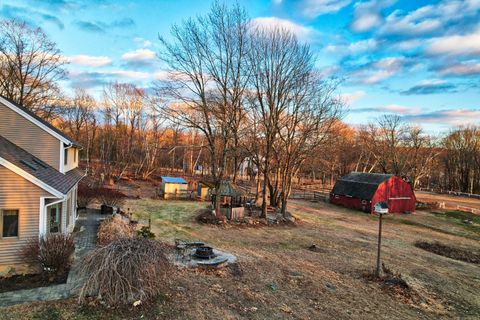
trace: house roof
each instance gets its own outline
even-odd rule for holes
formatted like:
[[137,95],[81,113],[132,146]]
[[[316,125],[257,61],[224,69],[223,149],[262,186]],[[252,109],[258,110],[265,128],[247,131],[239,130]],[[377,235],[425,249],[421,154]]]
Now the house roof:
[[187,184],[187,181],[184,179],[180,177],[174,177],[162,176],[161,178],[163,182],[168,183],[186,184]]
[[[242,197],[246,195],[246,192],[238,186],[231,183],[227,181],[222,181],[219,188],[218,192],[221,196],[238,197]],[[212,194],[216,195],[216,190],[214,189],[213,188],[212,193]]]
[[1,95],[0,96],[0,101],[5,100],[7,107],[14,107],[16,112],[22,114],[22,113],[26,114],[26,118],[34,123],[38,122],[49,130],[53,131],[57,135],[61,137],[69,143],[79,148],[82,148],[81,144],[80,144],[68,136],[60,130],[34,113],[28,109]]
[[65,175],[61,173],[57,170],[13,143],[0,135],[0,158],[5,160],[17,167],[26,175],[32,176],[64,196],[67,193],[83,178],[84,174],[79,168],[68,171]]
[[369,173],[351,172],[337,180],[333,189],[332,190],[332,194],[349,196],[366,200],[371,200],[377,189],[380,184],[394,176],[390,174]]

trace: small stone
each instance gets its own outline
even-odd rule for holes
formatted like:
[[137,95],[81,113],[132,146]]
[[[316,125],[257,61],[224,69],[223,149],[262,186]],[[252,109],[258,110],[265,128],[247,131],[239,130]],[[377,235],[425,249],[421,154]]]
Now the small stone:
[[330,289],[332,291],[336,291],[336,286],[332,285],[334,284],[327,283],[326,286],[326,288]]
[[277,291],[279,288],[278,284],[274,282],[270,284],[270,288],[274,291]]
[[286,305],[282,305],[280,308],[280,310],[286,313],[290,313],[289,314],[293,312],[291,308],[290,307]]

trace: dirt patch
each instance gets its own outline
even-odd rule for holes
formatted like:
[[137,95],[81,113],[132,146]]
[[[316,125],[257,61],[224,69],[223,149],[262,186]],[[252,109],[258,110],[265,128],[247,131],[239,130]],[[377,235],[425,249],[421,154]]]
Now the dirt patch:
[[382,290],[396,299],[404,303],[417,307],[428,305],[429,301],[433,301],[431,297],[424,297],[411,286],[407,282],[402,276],[401,273],[395,272],[387,267],[382,262],[382,271],[381,275],[377,277],[374,272],[368,271],[363,273],[363,277],[368,281],[376,283],[380,286]]
[[44,287],[53,285],[66,283],[68,276],[68,272],[54,278],[50,279],[43,274],[16,275],[6,278],[0,278],[0,293],[5,292],[26,289],[31,289],[40,287]]
[[417,247],[430,252],[453,259],[465,262],[476,264],[480,264],[480,253],[469,250],[462,249],[449,246],[436,242],[431,243],[427,242],[419,241],[415,243],[416,248]]

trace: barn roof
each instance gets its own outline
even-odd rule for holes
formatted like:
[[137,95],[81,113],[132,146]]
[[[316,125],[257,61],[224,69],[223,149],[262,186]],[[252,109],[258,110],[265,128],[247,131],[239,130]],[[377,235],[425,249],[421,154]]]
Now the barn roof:
[[168,183],[185,184],[187,184],[187,181],[184,179],[180,177],[174,177],[162,176],[161,178],[163,182]]
[[342,195],[349,196],[366,200],[371,200],[379,185],[394,176],[390,174],[369,173],[351,172],[337,180],[333,189],[332,193],[336,195]]

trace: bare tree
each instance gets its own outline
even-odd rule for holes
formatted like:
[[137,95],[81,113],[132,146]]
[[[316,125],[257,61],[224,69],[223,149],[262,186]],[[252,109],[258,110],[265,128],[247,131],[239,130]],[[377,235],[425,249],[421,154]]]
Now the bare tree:
[[408,146],[406,147],[407,151],[406,151],[408,158],[408,171],[407,175],[412,183],[412,187],[415,188],[418,186],[420,180],[431,173],[436,159],[440,153],[431,136],[426,135],[420,127],[416,126],[412,126],[408,129],[407,136],[407,140]]
[[454,130],[445,138],[443,143],[446,152],[443,160],[445,167],[445,184],[449,190],[458,190],[471,193],[478,192],[480,189],[480,131],[478,127],[472,126],[468,127],[461,127]]
[[83,154],[87,163],[87,168],[89,167],[93,144],[95,140],[98,126],[95,112],[97,107],[97,104],[94,98],[83,89],[76,89],[74,98],[65,106],[59,109],[64,121],[63,129],[71,135],[76,141],[81,142],[83,149]]
[[60,93],[56,82],[64,77],[64,61],[57,47],[40,28],[31,28],[26,23],[15,20],[2,20],[0,24],[0,94],[21,105],[37,113],[47,119],[52,117],[52,106]]
[[299,43],[295,35],[286,30],[277,28],[272,29],[258,28],[252,31],[251,44],[251,49],[248,56],[249,66],[252,72],[251,81],[255,97],[252,106],[258,114],[263,127],[262,136],[264,140],[263,161],[263,178],[264,182],[262,192],[262,216],[266,217],[267,207],[267,188],[271,165],[274,143],[279,133],[281,118],[287,110],[292,100],[292,95],[303,83],[308,81],[314,65],[314,59],[309,47]]
[[[248,18],[244,10],[237,5],[230,8],[215,2],[209,13],[205,16],[187,20],[180,25],[174,25],[171,31],[172,41],[159,37],[164,49],[161,54],[161,58],[170,68],[171,81],[162,82],[157,85],[157,92],[161,95],[169,98],[170,103],[161,104],[161,109],[170,121],[201,132],[205,138],[210,157],[211,174],[215,184],[218,188],[225,175],[227,157],[238,142],[238,128],[244,113],[242,107],[242,101],[248,78],[244,64],[247,47],[247,39]],[[219,216],[219,210],[219,196],[214,207]]]

